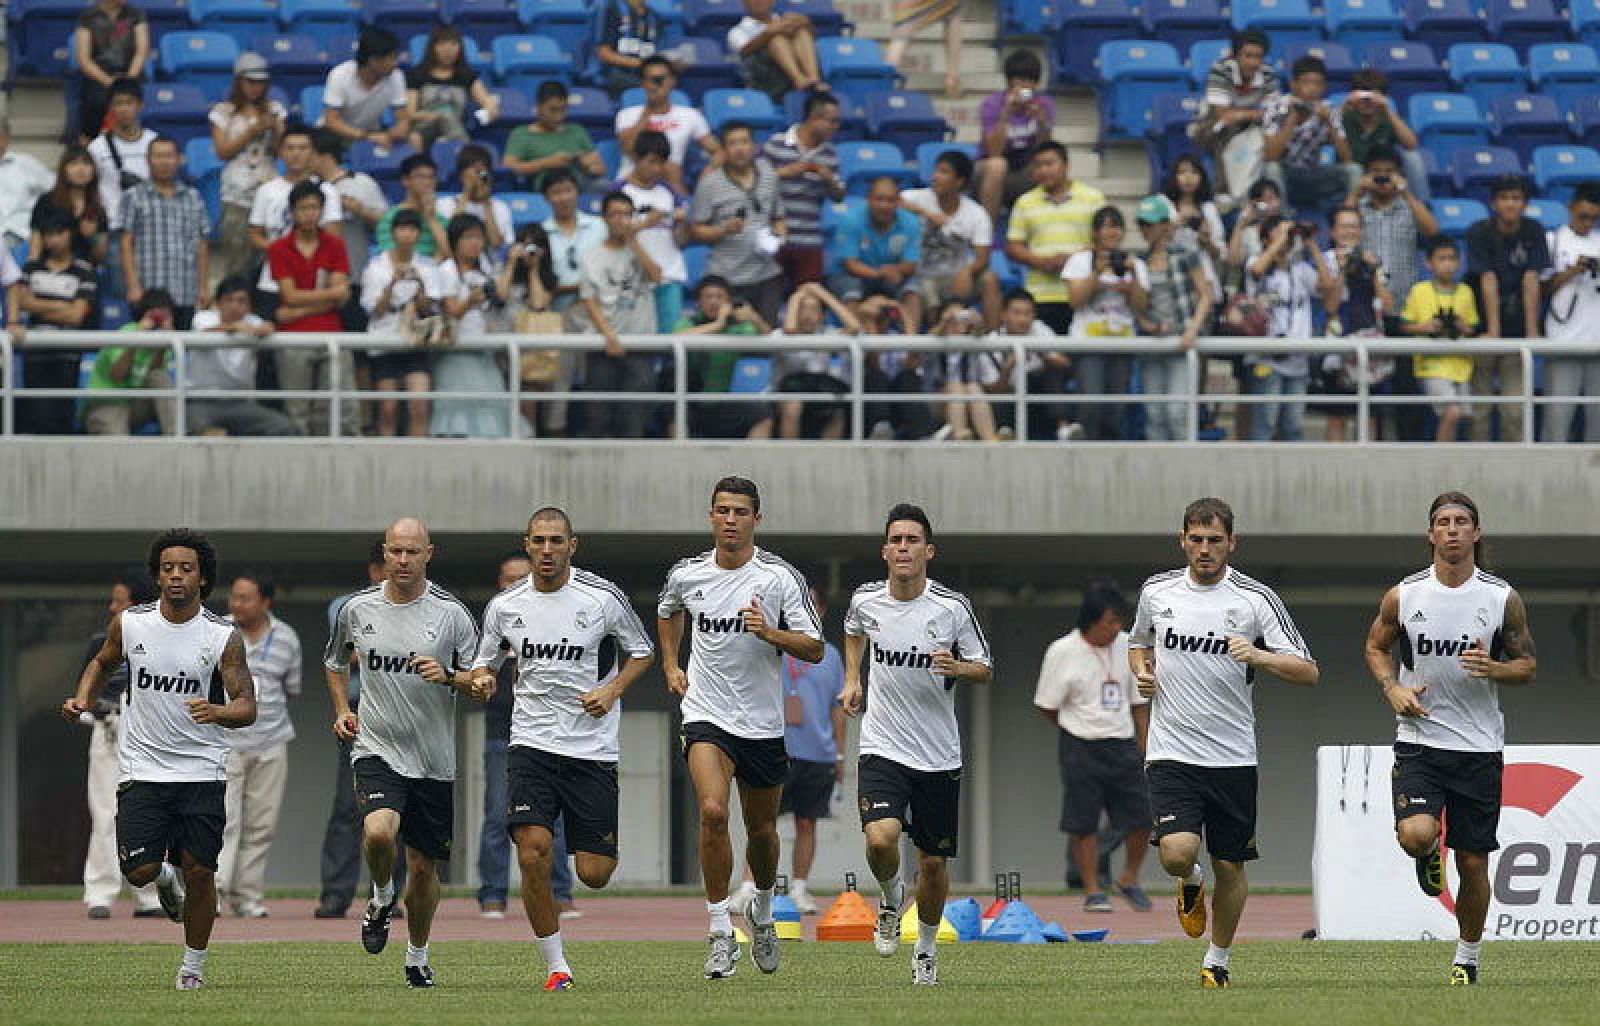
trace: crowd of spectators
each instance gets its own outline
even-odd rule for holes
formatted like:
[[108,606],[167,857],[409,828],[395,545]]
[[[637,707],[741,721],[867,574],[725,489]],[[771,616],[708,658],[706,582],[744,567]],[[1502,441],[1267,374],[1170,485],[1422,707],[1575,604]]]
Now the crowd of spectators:
[[[298,125],[271,95],[271,62],[247,51],[209,122],[221,167],[218,223],[183,174],[182,148],[144,126],[140,71],[150,52],[144,16],[122,0],[103,0],[85,13],[77,35],[81,138],[65,150],[54,174],[9,146],[0,121],[0,267],[26,387],[106,390],[88,400],[19,398],[15,424],[24,433],[172,431],[171,403],[114,397],[127,388],[257,389],[257,398],[189,400],[190,433],[327,434],[334,405],[314,395],[334,382],[384,396],[339,404],[340,433],[425,436],[659,436],[673,431],[670,405],[659,397],[677,374],[666,352],[630,341],[638,335],[906,334],[948,340],[941,350],[868,351],[860,379],[895,401],[868,404],[866,429],[879,440],[1188,438],[1187,403],[1159,399],[1192,391],[1186,357],[1118,355],[1115,339],[1246,335],[1308,343],[1226,361],[1227,374],[1201,372],[1202,428],[1252,440],[1299,441],[1313,411],[1330,441],[1350,439],[1359,374],[1375,395],[1428,395],[1434,401],[1377,407],[1379,437],[1521,440],[1521,409],[1467,401],[1525,388],[1520,358],[1450,356],[1447,342],[1468,337],[1580,339],[1593,337],[1600,184],[1576,189],[1569,226],[1549,235],[1524,215],[1529,186],[1514,176],[1494,184],[1492,214],[1458,242],[1439,236],[1415,135],[1396,109],[1380,73],[1363,69],[1338,107],[1328,103],[1326,69],[1315,56],[1296,59],[1281,83],[1262,32],[1243,30],[1210,71],[1190,153],[1177,158],[1129,223],[1093,183],[1074,177],[1037,56],[1021,50],[1003,60],[1004,87],[980,102],[978,158],[955,147],[939,155],[923,188],[880,176],[849,206],[834,140],[842,119],[839,98],[819,75],[810,22],[753,0],[727,38],[751,85],[780,97],[801,88],[798,121],[767,136],[739,120],[712,126],[675,91],[684,56],[661,45],[660,16],[642,1],[612,0],[595,54],[613,95],[639,86],[643,100],[618,109],[614,130],[622,166],[609,171],[557,80],[536,87],[533,120],[510,131],[502,155],[471,140],[470,125],[498,118],[498,101],[471,69],[460,32],[438,26],[414,67],[402,71],[398,38],[379,26],[363,30],[352,58],[329,70],[320,125]],[[790,353],[692,352],[686,376],[695,394],[739,394],[746,355],[769,369],[759,395],[692,403],[689,430],[699,437],[839,437],[848,425],[846,354],[812,347]],[[239,347],[193,351],[184,367],[158,349],[67,350],[26,345],[52,329],[124,327],[227,333]],[[594,349],[524,351],[517,366],[502,353],[449,347],[455,339],[505,332],[587,334]],[[1356,362],[1310,343],[1328,337],[1419,337],[1441,342],[1440,354]],[[1546,360],[1545,395],[1595,395],[1600,373],[1592,356]],[[347,159],[352,144],[415,149],[398,165],[399,202]],[[519,225],[496,187],[510,179],[548,201],[549,218]],[[1100,354],[1011,348],[1015,337],[1111,340]],[[290,335],[371,332],[370,351],[289,344]],[[1580,407],[1557,403],[1541,416],[1545,441],[1570,439]],[[435,142],[456,141],[453,166],[439,167],[429,152]],[[513,374],[528,399],[514,417],[504,397]],[[1022,377],[1032,398],[1020,425],[1011,395]],[[577,389],[596,399],[539,401],[538,392]],[[1600,440],[1600,411],[1590,408],[1582,434]],[[1225,392],[1272,399],[1230,406]],[[1007,261],[1021,285],[1002,283]]]

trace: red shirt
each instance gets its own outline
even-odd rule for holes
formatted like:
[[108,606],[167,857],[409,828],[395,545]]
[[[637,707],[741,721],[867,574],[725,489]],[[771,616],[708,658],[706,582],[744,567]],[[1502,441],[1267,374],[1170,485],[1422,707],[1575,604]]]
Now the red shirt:
[[[294,231],[270,244],[267,253],[271,276],[276,281],[291,278],[297,289],[309,290],[328,287],[331,273],[351,274],[346,246],[339,236],[320,230],[316,248],[308,259],[296,245]],[[339,332],[344,329],[338,310],[278,323],[278,330],[290,332]]]

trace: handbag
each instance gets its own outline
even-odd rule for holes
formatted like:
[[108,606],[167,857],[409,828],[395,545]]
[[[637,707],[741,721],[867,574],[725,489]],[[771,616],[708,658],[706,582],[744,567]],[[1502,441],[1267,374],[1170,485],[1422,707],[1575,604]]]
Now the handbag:
[[[520,349],[520,381],[526,385],[552,386],[559,380],[561,370],[560,351],[553,349],[525,349]],[[539,312],[523,309],[517,312],[514,323],[514,333],[521,335],[544,335],[565,333],[562,314],[552,312]]]

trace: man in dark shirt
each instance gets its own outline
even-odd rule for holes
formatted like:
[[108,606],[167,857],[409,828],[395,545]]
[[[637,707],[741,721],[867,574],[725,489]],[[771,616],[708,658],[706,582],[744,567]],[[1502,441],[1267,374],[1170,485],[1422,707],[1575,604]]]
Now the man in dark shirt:
[[[1541,275],[1551,266],[1544,228],[1525,215],[1528,187],[1522,176],[1508,175],[1496,180],[1492,188],[1491,216],[1472,225],[1467,231],[1468,280],[1477,292],[1479,308],[1484,316],[1484,337],[1491,339],[1539,339]],[[1475,356],[1471,395],[1521,395],[1526,387],[1520,355]],[[1524,439],[1521,405],[1508,405],[1497,408],[1501,441],[1518,443]],[[1485,409],[1472,419],[1472,441],[1491,441],[1491,420]]]
[[[45,339],[51,330],[86,330],[96,327],[99,285],[92,266],[72,253],[73,225],[70,214],[52,207],[38,226],[44,252],[23,266],[20,280],[11,286],[9,330],[21,354],[23,384],[28,388],[70,388],[77,387],[81,355],[79,351],[29,346],[29,338]],[[73,432],[74,402],[70,399],[18,399],[15,403],[15,430],[24,434],[65,434]]]

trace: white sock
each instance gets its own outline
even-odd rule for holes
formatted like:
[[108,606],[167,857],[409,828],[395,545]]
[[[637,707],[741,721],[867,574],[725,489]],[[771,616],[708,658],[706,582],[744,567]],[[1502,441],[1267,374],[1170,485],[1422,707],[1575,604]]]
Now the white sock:
[[407,941],[405,959],[405,967],[420,967],[429,965],[428,952],[428,944],[420,947],[415,947]]
[[808,891],[808,881],[803,878],[797,878],[792,881],[790,889],[791,896],[797,897],[801,897],[806,895]]
[[198,973],[198,975],[205,975],[205,964],[206,948],[197,949],[190,948],[189,944],[184,944],[184,969],[191,973]]
[[1211,967],[1227,969],[1229,964],[1230,948],[1219,947],[1213,943],[1208,943],[1208,948],[1203,960],[1203,967]]
[[935,955],[935,948],[940,924],[928,924],[918,919],[918,934],[914,950],[914,955]]
[[733,935],[733,929],[730,912],[730,901],[726,898],[718,902],[707,902],[706,908],[710,918],[709,932],[713,934],[719,934]]
[[177,878],[177,874],[173,866],[169,863],[163,862],[155,882],[159,886],[171,886]]
[[878,880],[882,893],[880,903],[881,907],[898,909],[904,904],[904,886],[897,874],[887,879]]
[[773,921],[773,913],[772,908],[774,892],[772,888],[764,889],[757,887],[754,892],[753,920],[759,924],[766,924]]
[[373,881],[373,901],[380,906],[390,905],[395,899],[395,890],[392,878],[381,886]]
[[1481,942],[1468,942],[1464,940],[1458,940],[1454,962],[1458,964],[1477,966],[1479,962]]
[[565,958],[561,934],[559,930],[548,937],[536,937],[536,943],[546,963],[548,971],[552,973],[560,972],[571,975],[571,970]]

